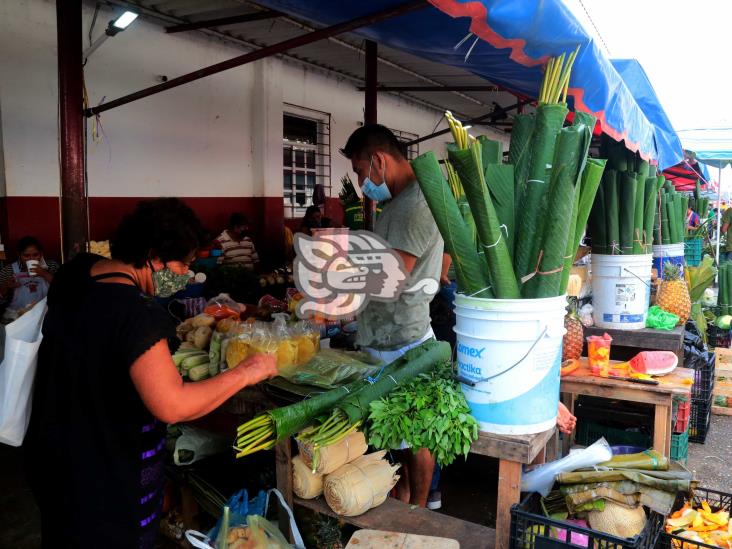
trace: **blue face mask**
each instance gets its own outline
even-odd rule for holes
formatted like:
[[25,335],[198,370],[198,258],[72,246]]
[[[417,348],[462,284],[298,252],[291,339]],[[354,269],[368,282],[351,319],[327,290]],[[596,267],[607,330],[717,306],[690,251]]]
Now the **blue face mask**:
[[382,178],[383,182],[380,184],[375,184],[370,177],[373,166],[373,155],[370,161],[369,176],[365,178],[364,183],[361,188],[362,191],[365,196],[377,202],[383,202],[391,199],[392,197],[385,180],[384,174],[382,174]]

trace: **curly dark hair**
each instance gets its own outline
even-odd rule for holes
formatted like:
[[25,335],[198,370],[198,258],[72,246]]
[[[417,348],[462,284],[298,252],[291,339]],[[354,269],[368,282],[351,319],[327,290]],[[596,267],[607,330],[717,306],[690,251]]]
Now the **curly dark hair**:
[[190,255],[207,242],[208,236],[200,221],[191,208],[177,198],[162,198],[138,203],[133,213],[125,216],[111,241],[111,252],[113,258],[141,269],[149,259],[158,257],[162,262],[187,260]]
[[17,247],[17,252],[20,256],[27,248],[32,247],[36,247],[42,254],[43,248],[39,240],[32,236],[25,236],[18,240]]

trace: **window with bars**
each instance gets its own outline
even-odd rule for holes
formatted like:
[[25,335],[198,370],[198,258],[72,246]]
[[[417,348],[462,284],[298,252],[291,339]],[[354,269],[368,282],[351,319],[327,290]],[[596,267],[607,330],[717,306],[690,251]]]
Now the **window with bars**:
[[330,196],[331,189],[330,170],[330,114],[292,106],[286,106],[283,118],[283,198],[286,217],[302,217],[307,207],[313,204],[313,192],[316,184],[322,185],[326,196]]

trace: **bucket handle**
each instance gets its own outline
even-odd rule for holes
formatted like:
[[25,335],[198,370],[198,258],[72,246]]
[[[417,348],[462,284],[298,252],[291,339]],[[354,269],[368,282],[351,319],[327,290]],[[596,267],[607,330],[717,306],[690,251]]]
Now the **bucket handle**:
[[548,323],[541,333],[528,350],[519,360],[500,373],[475,381],[469,380],[460,376],[455,376],[454,379],[459,382],[467,385],[473,387],[477,384],[492,380],[501,376],[507,373],[516,367],[528,357],[543,337],[547,334],[549,327]]
[[651,288],[651,285],[636,274],[626,267],[623,267],[623,270],[629,273],[640,281],[648,287]]

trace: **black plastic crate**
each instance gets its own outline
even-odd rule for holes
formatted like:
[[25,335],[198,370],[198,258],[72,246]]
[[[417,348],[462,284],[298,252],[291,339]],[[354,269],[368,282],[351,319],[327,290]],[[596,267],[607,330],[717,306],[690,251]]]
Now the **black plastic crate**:
[[705,401],[709,401],[712,396],[715,380],[715,358],[713,353],[710,354],[709,360],[699,360],[694,365],[694,382],[692,386],[692,400]]
[[691,411],[689,425],[689,441],[691,442],[704,444],[708,433],[711,422],[711,396],[708,400],[696,399],[692,399]]
[[648,510],[648,519],[642,533],[632,538],[620,538],[569,523],[544,517],[541,511],[540,494],[532,493],[520,503],[511,508],[511,521],[510,544],[511,549],[556,549],[568,547],[577,548],[577,544],[573,542],[577,535],[583,535],[589,537],[589,543],[583,546],[591,548],[614,549],[624,548],[631,549],[650,549],[655,546],[659,538],[663,527],[664,517],[658,513]]
[[[714,512],[721,510],[725,510],[732,513],[732,494],[704,488],[698,488],[694,490],[693,499],[694,507],[698,508],[702,501],[706,501],[710,506]],[[716,546],[710,545],[705,543],[693,542],[675,535],[667,533],[664,528],[657,547],[661,549],[682,547],[685,549],[720,549]],[[674,512],[683,506],[685,499],[684,495],[680,493],[673,508]]]

